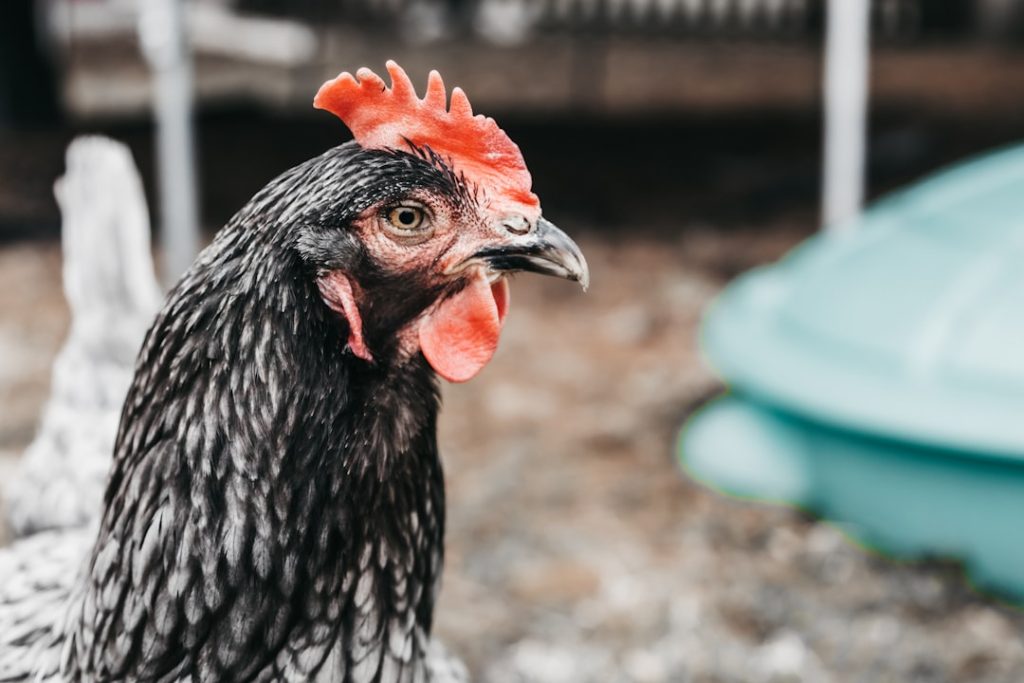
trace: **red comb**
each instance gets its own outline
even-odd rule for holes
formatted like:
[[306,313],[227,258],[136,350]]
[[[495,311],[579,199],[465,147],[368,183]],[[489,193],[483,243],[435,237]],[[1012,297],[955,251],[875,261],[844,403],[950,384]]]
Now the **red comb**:
[[419,147],[428,147],[486,193],[491,203],[533,217],[539,214],[539,200],[531,191],[531,178],[519,149],[491,118],[473,114],[465,93],[458,86],[452,90],[450,108],[446,108],[446,89],[437,71],[430,71],[425,97],[421,100],[404,70],[392,60],[385,65],[392,80],[390,90],[379,76],[367,68],[359,69],[355,77],[346,71],[321,86],[314,100],[314,107],[329,111],[339,117],[352,132],[357,142],[364,148],[401,148],[410,142]]

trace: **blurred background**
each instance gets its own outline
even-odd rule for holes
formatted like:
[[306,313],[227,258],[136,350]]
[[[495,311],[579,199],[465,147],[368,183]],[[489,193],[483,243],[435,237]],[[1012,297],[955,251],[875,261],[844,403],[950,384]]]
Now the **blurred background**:
[[[139,168],[152,216],[157,261],[163,282],[172,282],[193,254],[252,194],[280,172],[351,137],[341,122],[310,105],[319,84],[340,72],[396,59],[421,88],[431,67],[467,91],[476,111],[494,116],[523,151],[546,215],[577,238],[591,263],[593,286],[586,296],[558,283],[525,277],[514,282],[514,308],[497,358],[474,383],[445,389],[442,435],[449,489],[448,562],[436,630],[482,682],[1024,681],[1024,614],[970,589],[954,561],[895,562],[855,546],[832,526],[798,510],[730,499],[696,485],[682,474],[674,456],[678,428],[724,387],[701,360],[697,328],[708,304],[735,276],[780,257],[822,227],[826,4],[821,0],[199,0],[182,4],[123,0],[4,0],[0,5],[0,477],[9,478],[34,435],[50,386],[52,364],[69,328],[69,312],[61,286],[61,218],[51,187],[64,170],[64,149],[78,133],[102,133],[128,144]],[[853,187],[862,174],[867,202],[965,156],[1024,139],[1024,2],[1015,0],[876,0],[869,5],[870,50],[863,174],[853,158]]]

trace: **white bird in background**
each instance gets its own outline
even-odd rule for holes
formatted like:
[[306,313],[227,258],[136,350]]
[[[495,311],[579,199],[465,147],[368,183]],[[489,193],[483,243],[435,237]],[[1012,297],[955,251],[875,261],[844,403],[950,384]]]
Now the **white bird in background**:
[[78,138],[67,148],[67,172],[55,185],[55,194],[62,213],[63,285],[72,314],[69,335],[54,364],[50,397],[45,407],[37,435],[25,453],[14,478],[4,486],[8,522],[17,536],[41,530],[83,525],[98,515],[123,401],[131,381],[136,355],[163,297],[155,277],[150,242],[150,226],[142,184],[128,148],[112,140],[96,136]]

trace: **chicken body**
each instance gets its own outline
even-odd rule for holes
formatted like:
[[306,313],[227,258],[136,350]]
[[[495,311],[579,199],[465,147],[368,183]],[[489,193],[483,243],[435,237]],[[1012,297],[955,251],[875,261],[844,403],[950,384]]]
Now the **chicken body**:
[[0,552],[0,681],[325,681],[371,683],[463,681],[465,672],[431,641],[431,627],[443,561],[445,506],[443,474],[436,441],[437,373],[466,380],[488,361],[508,304],[505,273],[530,269],[587,283],[586,263],[573,241],[541,218],[538,204],[528,204],[532,216],[509,214],[509,201],[491,202],[487,192],[427,147],[367,149],[354,142],[338,147],[283,174],[260,192],[226,226],[176,286],[146,336],[122,415],[98,529],[39,534]]
[[[291,170],[261,192],[217,237],[175,289],[146,337],[124,411],[98,535],[80,578],[76,579],[75,550],[87,548],[88,531],[35,536],[4,551],[0,580],[0,622],[21,621],[17,643],[33,657],[9,657],[11,629],[0,630],[0,651],[8,668],[0,680],[22,680],[59,669],[62,680],[314,680],[321,670],[329,681],[425,680],[433,604],[442,560],[444,490],[435,434],[438,399],[434,375],[420,357],[398,358],[388,343],[374,344],[379,361],[371,365],[344,352],[348,324],[324,305],[301,249],[326,248],[334,259],[351,249],[351,271],[387,290],[397,286],[340,227],[387,191],[441,181],[441,171],[410,156],[368,152],[350,143]],[[420,296],[378,297],[369,337],[383,340],[433,297],[429,287]]]

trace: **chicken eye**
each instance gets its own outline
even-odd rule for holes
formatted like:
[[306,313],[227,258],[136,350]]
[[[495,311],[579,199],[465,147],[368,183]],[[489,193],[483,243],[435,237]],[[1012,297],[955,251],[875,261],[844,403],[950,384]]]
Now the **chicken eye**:
[[387,219],[391,226],[401,231],[416,231],[427,227],[428,222],[426,212],[420,207],[412,205],[401,205],[391,208],[387,213]]

